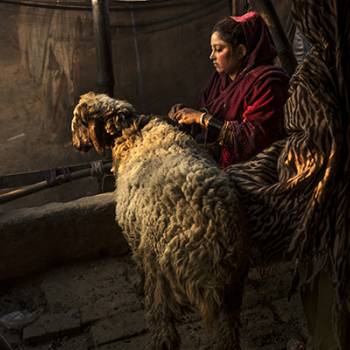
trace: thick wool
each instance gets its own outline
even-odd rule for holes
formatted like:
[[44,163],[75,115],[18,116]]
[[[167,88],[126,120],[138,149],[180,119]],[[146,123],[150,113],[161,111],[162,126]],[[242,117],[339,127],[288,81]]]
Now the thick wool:
[[188,308],[193,308],[198,310],[206,324],[212,324],[217,333],[217,349],[240,349],[238,336],[239,316],[244,278],[247,270],[248,261],[245,222],[233,185],[226,174],[222,172],[202,148],[189,136],[160,118],[152,117],[141,126],[138,122],[130,123],[128,128],[123,131],[122,136],[116,137],[112,151],[116,178],[116,218],[123,231],[138,265],[144,274],[145,304],[154,341],[155,349],[178,349],[179,339],[175,326],[175,318]]

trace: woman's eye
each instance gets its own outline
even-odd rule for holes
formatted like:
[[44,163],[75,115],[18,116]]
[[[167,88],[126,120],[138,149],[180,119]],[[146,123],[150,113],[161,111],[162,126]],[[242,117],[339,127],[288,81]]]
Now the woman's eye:
[[212,53],[221,53],[223,51],[223,47],[212,47]]

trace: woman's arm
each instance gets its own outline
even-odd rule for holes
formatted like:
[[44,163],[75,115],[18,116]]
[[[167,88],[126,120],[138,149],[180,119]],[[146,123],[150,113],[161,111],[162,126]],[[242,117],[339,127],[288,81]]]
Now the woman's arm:
[[275,141],[282,138],[285,134],[284,127],[283,110],[285,102],[287,98],[287,86],[283,85],[277,80],[261,85],[257,84],[247,98],[245,107],[240,121],[234,120],[226,121],[220,131],[219,137],[219,141],[223,148],[220,162],[222,167],[238,162],[247,160],[264,149]]
[[222,166],[226,166],[230,164],[248,159],[284,135],[283,124],[283,107],[287,97],[287,87],[278,80],[266,82],[257,83],[245,100],[245,104],[243,113],[240,119],[227,120],[225,121],[214,117],[208,112],[204,110],[200,111],[188,108],[181,108],[174,112],[173,117],[181,124],[191,124],[196,123],[209,130],[210,134],[216,138],[222,147]]

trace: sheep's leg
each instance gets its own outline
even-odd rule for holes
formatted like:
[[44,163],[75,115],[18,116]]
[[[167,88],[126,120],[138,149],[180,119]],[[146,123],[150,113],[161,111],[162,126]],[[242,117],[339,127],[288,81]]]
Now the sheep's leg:
[[138,273],[138,275],[137,279],[134,284],[134,287],[136,292],[138,296],[142,297],[144,296],[144,292],[145,278],[143,269],[139,268],[141,269],[137,269]]
[[239,278],[241,279],[235,281],[231,286],[227,286],[225,293],[225,305],[221,309],[215,324],[217,344],[215,350],[241,350],[240,343],[239,329],[240,327],[240,313],[241,309],[244,285],[244,278]]
[[149,326],[152,334],[152,338],[154,346],[154,350],[175,350],[179,349],[180,339],[175,326],[175,319],[173,311],[171,309],[171,302],[173,299],[168,284],[160,270],[155,257],[146,260],[144,265],[145,277],[145,305],[147,313]]
[[216,330],[216,341],[215,350],[241,350],[240,344],[239,333],[239,311],[233,312],[227,312],[226,310],[222,310],[218,316],[215,326]]
[[144,296],[145,280],[145,274],[143,266],[142,259],[136,258],[134,254],[133,259],[136,265],[136,269],[137,273],[136,279],[133,283],[133,286],[138,296],[142,297]]

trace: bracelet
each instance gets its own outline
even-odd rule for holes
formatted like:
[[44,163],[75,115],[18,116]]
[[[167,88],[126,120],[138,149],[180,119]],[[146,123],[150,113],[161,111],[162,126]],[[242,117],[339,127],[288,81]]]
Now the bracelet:
[[199,124],[203,127],[206,127],[205,121],[204,117],[205,118],[207,114],[207,112],[203,112],[200,116],[199,120]]
[[213,117],[214,116],[209,116],[209,118],[207,120],[207,127],[212,128],[219,130],[223,127],[224,123],[224,121]]

